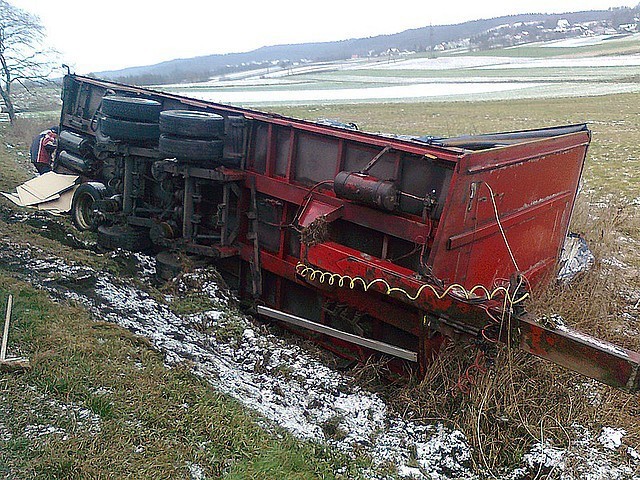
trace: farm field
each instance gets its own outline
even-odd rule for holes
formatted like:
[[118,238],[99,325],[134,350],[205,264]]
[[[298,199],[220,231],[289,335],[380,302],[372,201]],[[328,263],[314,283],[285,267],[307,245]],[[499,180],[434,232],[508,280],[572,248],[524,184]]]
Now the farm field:
[[591,37],[570,41],[533,44],[481,52],[440,52],[436,58],[420,54],[385,58],[355,59],[342,62],[331,62],[245,72],[200,83],[160,87],[165,90],[207,100],[249,106],[332,103],[387,102],[399,103],[448,101],[511,100],[534,98],[556,98],[640,92],[640,34],[623,37]]
[[290,106],[270,106],[267,110],[308,120],[331,119],[346,123],[355,122],[363,131],[412,135],[452,136],[540,128],[553,125],[588,123],[593,135],[585,170],[583,174],[584,184],[583,189],[593,195],[609,198],[623,198],[640,203],[640,146],[640,113],[636,106],[640,100],[640,94],[621,94],[557,99],[521,99],[510,101],[367,104]]

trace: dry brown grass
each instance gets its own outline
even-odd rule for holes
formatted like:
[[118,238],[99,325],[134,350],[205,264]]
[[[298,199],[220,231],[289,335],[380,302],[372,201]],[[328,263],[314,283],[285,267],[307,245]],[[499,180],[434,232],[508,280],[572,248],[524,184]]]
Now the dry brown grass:
[[5,142],[20,148],[24,148],[28,149],[33,138],[42,131],[58,123],[58,118],[49,115],[32,118],[18,117],[13,125],[8,125],[3,132],[3,138]]
[[601,338],[635,350],[640,350],[640,338],[636,333],[638,320],[624,314],[637,309],[636,303],[640,298],[640,284],[637,265],[640,244],[636,239],[640,237],[640,220],[638,207],[623,199],[614,200],[604,205],[592,204],[585,198],[579,198],[574,212],[572,229],[582,234],[587,240],[596,260],[592,269],[583,274],[568,286],[554,284],[534,293],[533,300],[527,309],[536,315],[553,313],[560,314],[568,325]]
[[39,133],[57,122],[54,116],[46,116],[38,118],[18,118],[14,125],[4,124],[0,124],[0,135],[2,139],[0,143],[0,155],[12,158],[12,162],[3,162],[2,167],[2,174],[0,174],[0,191],[11,191],[19,184],[36,174],[36,170],[31,164],[29,157],[29,149],[32,139]]
[[402,390],[396,399],[413,415],[422,420],[436,420],[444,422],[464,432],[473,447],[475,467],[490,472],[496,472],[501,468],[516,465],[533,442],[548,440],[559,445],[565,445],[572,439],[565,426],[585,416],[582,410],[583,402],[578,403],[564,386],[561,378],[565,374],[522,352],[500,347],[493,357],[492,362],[486,373],[472,372],[473,383],[465,381],[470,391],[462,392],[459,388],[459,381],[465,378],[465,372],[475,359],[475,348],[456,343],[450,343],[428,370],[426,378],[418,385],[411,385]]
[[[442,421],[463,431],[473,447],[475,467],[491,472],[518,464],[525,452],[536,442],[546,442],[563,447],[570,447],[577,434],[571,426],[578,423],[596,433],[605,425],[626,429],[625,443],[636,448],[640,440],[640,409],[637,397],[597,383],[582,376],[506,346],[501,346],[490,355],[490,365],[485,373],[472,368],[478,349],[477,345],[450,342],[430,367],[424,380],[420,384],[413,383],[390,395],[395,407],[411,418]],[[620,268],[610,266],[611,258],[637,258],[637,247],[632,235],[636,235],[640,226],[638,208],[625,201],[614,201],[607,205],[595,207],[582,197],[576,205],[573,228],[587,238],[596,257],[595,266],[568,286],[554,284],[535,292],[527,309],[536,316],[553,313],[562,315],[566,324],[595,336],[640,352],[640,338],[637,316],[623,314],[635,308],[640,295],[637,267]],[[469,370],[471,374],[470,380],[464,377]]]

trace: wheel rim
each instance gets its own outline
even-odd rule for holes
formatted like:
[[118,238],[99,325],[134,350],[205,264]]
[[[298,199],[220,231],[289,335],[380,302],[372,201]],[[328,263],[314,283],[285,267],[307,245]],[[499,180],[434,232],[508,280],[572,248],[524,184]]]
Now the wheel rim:
[[94,198],[89,193],[82,193],[77,200],[75,211],[75,217],[78,224],[81,229],[88,230],[92,229],[95,224],[95,211],[93,207],[95,202]]

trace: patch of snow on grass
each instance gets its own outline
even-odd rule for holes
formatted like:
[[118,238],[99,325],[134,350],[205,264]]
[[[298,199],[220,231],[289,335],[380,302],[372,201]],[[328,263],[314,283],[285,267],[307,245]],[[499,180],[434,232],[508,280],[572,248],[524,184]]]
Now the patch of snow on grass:
[[626,432],[624,429],[618,429],[610,427],[603,427],[603,428],[597,440],[606,448],[610,450],[615,450],[622,445],[622,439]]
[[[146,292],[108,274],[93,271],[88,267],[69,266],[58,258],[48,258],[46,262],[32,257],[37,249],[26,251],[21,247],[19,254],[32,282],[45,287],[54,295],[72,299],[86,305],[98,319],[114,322],[149,339],[165,356],[165,361],[169,366],[189,362],[194,372],[207,380],[219,390],[230,395],[300,437],[327,442],[344,452],[365,453],[374,460],[374,466],[391,463],[401,468],[411,463],[421,466],[428,474],[418,478],[447,478],[447,472],[456,472],[455,478],[475,478],[466,465],[470,456],[469,447],[460,431],[452,431],[440,425],[419,425],[408,422],[388,412],[385,402],[376,394],[363,390],[342,374],[327,367],[303,349],[267,332],[233,309],[229,303],[231,297],[210,284],[198,287],[214,296],[221,309],[205,313],[214,334],[193,327],[193,315],[184,318],[173,313],[168,306],[160,303]],[[216,339],[216,328],[235,328],[240,332],[237,341],[226,343]],[[90,276],[92,281],[82,283],[80,290],[76,290],[75,275]],[[334,430],[326,427],[332,422],[336,422]],[[203,274],[196,271],[193,275],[197,278]]]
[[565,456],[566,452],[562,449],[557,448],[546,442],[542,443],[539,442],[534,444],[530,451],[524,455],[524,460],[533,471],[544,469],[563,470],[565,469]]
[[[247,318],[237,314],[230,321],[239,322],[241,331],[239,343],[221,343],[205,332],[190,329],[187,322],[144,292],[104,277],[96,281],[96,298],[92,307],[97,316],[117,323],[150,339],[166,356],[166,362],[171,365],[189,361],[195,373],[210,381],[216,388],[232,396],[301,437],[316,440],[324,440],[346,452],[359,451],[364,447],[374,460],[390,461],[401,467],[413,458],[411,451],[417,452],[416,462],[431,472],[454,471],[466,478],[473,478],[464,463],[470,459],[470,451],[461,432],[438,427],[413,425],[389,413],[383,400],[378,396],[354,386],[349,379],[322,364],[299,347],[254,327]],[[209,320],[215,332],[215,319],[221,320],[227,316],[216,312]],[[327,431],[326,424],[336,421],[332,431]]]
[[188,463],[187,465],[189,470],[190,480],[204,480],[207,478],[204,469],[200,465],[192,463]]
[[38,438],[50,435],[62,435],[65,441],[68,437],[67,432],[60,428],[56,427],[52,425],[44,425],[37,424],[33,425],[27,425],[24,430],[23,435],[30,439],[38,439]]
[[0,442],[7,442],[11,440],[13,436],[9,430],[5,425],[5,424],[0,422]]

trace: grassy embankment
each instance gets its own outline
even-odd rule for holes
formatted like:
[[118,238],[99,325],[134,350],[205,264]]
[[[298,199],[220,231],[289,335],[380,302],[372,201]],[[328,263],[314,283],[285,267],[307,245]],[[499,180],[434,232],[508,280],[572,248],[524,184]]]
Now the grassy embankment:
[[[299,441],[276,426],[265,429],[265,422],[233,400],[213,390],[210,385],[191,374],[187,365],[172,369],[164,367],[162,355],[153,350],[148,342],[114,325],[98,321],[76,304],[53,302],[47,294],[16,278],[11,267],[0,262],[0,302],[3,320],[8,293],[15,298],[9,351],[30,357],[34,369],[24,374],[0,373],[0,478],[14,479],[93,478],[177,479],[192,478],[299,478],[334,478],[333,472],[345,462],[344,458],[324,446]],[[0,218],[0,238],[2,242],[24,242],[25,249],[39,247],[46,259],[47,252],[115,273],[121,267],[108,258],[85,250],[74,250],[42,235],[42,230],[27,223],[7,223]],[[23,124],[21,132],[15,133],[4,127],[0,132],[0,191],[9,191],[28,177],[25,158],[16,153],[26,151],[25,139],[51,123],[51,118]],[[9,203],[2,199],[0,207],[6,214]]]
[[[354,121],[365,131],[452,136],[462,134],[524,129],[571,123],[588,122],[593,135],[585,167],[582,187],[572,221],[572,230],[584,234],[596,256],[596,266],[569,288],[554,286],[534,294],[529,310],[538,314],[561,313],[567,324],[640,352],[639,321],[640,288],[640,129],[639,95],[628,94],[581,98],[425,104],[354,105],[298,107],[277,107],[277,112],[310,119],[333,118],[346,122]],[[570,446],[575,439],[574,422],[586,426],[596,435],[603,425],[626,429],[625,444],[637,448],[640,443],[640,413],[636,397],[589,382],[585,378],[530,356],[499,349],[494,366],[487,375],[476,375],[476,384],[468,395],[455,394],[457,381],[472,361],[476,349],[455,345],[441,355],[424,382],[387,395],[403,411],[408,408],[413,417],[444,420],[462,429],[474,446],[474,460],[478,466],[492,469],[517,463],[533,442],[545,440],[559,446]],[[624,452],[618,459],[624,461]]]

